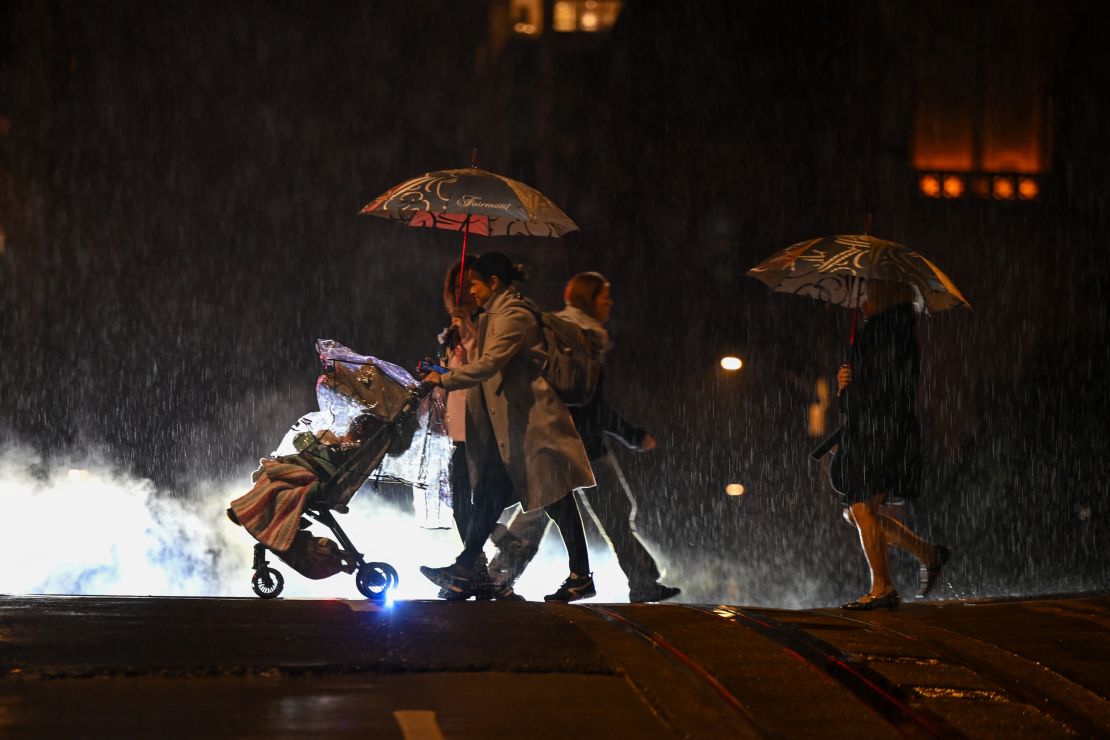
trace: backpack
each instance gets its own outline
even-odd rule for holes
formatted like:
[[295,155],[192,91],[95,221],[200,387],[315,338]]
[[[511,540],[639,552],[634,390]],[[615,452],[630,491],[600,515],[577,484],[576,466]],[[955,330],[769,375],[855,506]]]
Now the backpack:
[[554,313],[534,311],[544,342],[546,355],[542,369],[543,376],[565,405],[574,407],[587,405],[595,394],[601,371],[603,340],[597,333],[558,316]]

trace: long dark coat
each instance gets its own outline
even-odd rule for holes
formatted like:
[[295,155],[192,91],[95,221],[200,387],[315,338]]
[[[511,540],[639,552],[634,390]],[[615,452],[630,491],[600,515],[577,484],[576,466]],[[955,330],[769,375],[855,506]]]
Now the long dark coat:
[[852,380],[840,395],[840,409],[844,418],[839,445],[831,467],[832,483],[848,504],[863,501],[878,493],[914,498],[919,494],[921,471],[921,434],[916,412],[916,392],[919,368],[919,359],[916,338],[916,315],[912,305],[906,304],[892,307],[870,318],[864,325],[852,352]]
[[511,290],[492,297],[478,317],[477,359],[441,375],[442,386],[450,391],[467,388],[466,451],[472,486],[478,486],[486,459],[500,457],[513,484],[514,493],[526,511],[549,505],[576,489],[593,487],[595,483],[589,460],[568,410],[541,374],[541,365],[546,356],[533,305]]

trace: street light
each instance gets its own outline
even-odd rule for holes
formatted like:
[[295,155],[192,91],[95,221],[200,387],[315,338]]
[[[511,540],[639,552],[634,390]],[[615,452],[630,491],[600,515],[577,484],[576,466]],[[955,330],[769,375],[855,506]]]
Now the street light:
[[742,496],[745,492],[745,487],[739,483],[730,483],[725,488],[726,494],[730,496]]
[[725,356],[720,361],[720,365],[724,370],[732,372],[741,369],[743,362],[739,357],[733,356]]

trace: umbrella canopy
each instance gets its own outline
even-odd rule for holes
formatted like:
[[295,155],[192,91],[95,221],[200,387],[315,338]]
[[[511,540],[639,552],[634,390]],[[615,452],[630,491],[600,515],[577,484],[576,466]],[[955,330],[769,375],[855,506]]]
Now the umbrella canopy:
[[438,228],[487,236],[519,235],[557,237],[578,230],[578,226],[557,206],[536,190],[520,182],[472,166],[468,168],[430,172],[395,186],[363,208],[361,213],[403,222],[409,226]]
[[926,307],[932,313],[961,305],[970,308],[969,304],[949,278],[929,260],[903,245],[864,234],[860,235],[841,235],[809,240],[788,247],[749,270],[747,274],[761,281],[776,291],[806,296],[849,308],[858,308],[863,298],[862,283],[869,278],[911,284],[924,301]]

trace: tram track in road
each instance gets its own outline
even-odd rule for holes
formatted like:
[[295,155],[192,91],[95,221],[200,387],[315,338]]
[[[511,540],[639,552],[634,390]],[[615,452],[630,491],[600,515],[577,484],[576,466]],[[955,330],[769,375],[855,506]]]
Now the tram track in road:
[[[944,663],[962,666],[998,685],[1001,690],[1017,700],[1033,707],[1079,737],[1110,736],[1110,701],[1071,680],[1041,662],[1027,658],[998,645],[931,623],[924,623],[918,620],[899,620],[896,626],[861,617],[835,614],[830,616],[848,623],[860,625],[869,630],[913,643],[937,654]],[[1093,616],[1086,613],[1075,615],[1072,605],[1061,604],[1053,611],[1067,613],[1105,623],[1106,613]]]
[[607,606],[584,604],[580,606],[628,634],[646,642],[665,659],[679,666],[689,675],[695,678],[703,688],[714,695],[731,713],[736,722],[752,737],[773,737],[772,733],[760,722],[749,708],[732,692],[703,664],[655,630]]
[[682,605],[686,608],[713,615],[752,631],[776,643],[793,656],[819,671],[854,696],[857,700],[880,716],[902,735],[909,737],[963,737],[961,733],[933,713],[913,705],[913,697],[864,662],[855,659],[831,643],[818,638],[796,625],[775,620],[764,613],[733,606],[708,606]]
[[[228,698],[244,691],[271,707],[298,701],[315,708],[315,696],[338,702],[314,721],[333,722],[350,714],[367,727],[407,728],[410,733],[432,732],[437,723],[448,737],[490,737],[485,696],[504,696],[517,714],[499,714],[498,725],[513,729],[543,717],[538,737],[720,738],[811,737],[850,740],[892,737],[1110,737],[1110,686],[1104,669],[1110,652],[1106,629],[1110,598],[1095,596],[966,604],[947,602],[908,604],[891,612],[850,613],[835,609],[792,611],[739,606],[691,605],[399,602],[388,610],[345,601],[103,597],[0,597],[0,628],[6,640],[0,667],[6,691],[18,698],[21,726],[51,721],[56,728],[97,727],[107,730],[160,721],[166,702],[193,714],[197,696],[210,708],[195,718],[198,727],[226,727]],[[59,703],[79,707],[64,717],[52,711]],[[578,701],[590,711],[566,713]]]
[[[768,610],[723,606],[690,608],[705,611],[767,636],[823,672],[902,729],[910,719],[931,734],[942,736],[978,736],[985,731],[1000,735],[1011,732],[1045,737],[1110,736],[1110,700],[1055,671],[1036,656],[1021,655],[983,638],[938,625],[939,619],[922,619],[923,613],[911,608],[902,613],[847,614],[835,609],[773,613]],[[1068,612],[1068,604],[1055,611]]]

